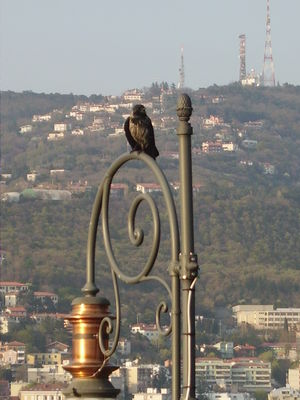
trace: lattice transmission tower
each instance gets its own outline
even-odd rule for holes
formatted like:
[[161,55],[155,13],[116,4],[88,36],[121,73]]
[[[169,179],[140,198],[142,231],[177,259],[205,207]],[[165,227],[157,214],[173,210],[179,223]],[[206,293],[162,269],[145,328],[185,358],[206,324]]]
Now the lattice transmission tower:
[[240,82],[244,79],[246,78],[246,38],[245,34],[241,34],[240,36],[239,34],[240,44],[239,53],[240,63],[240,67],[239,80]]
[[265,49],[264,54],[264,63],[262,76],[262,80],[263,86],[270,86],[274,87],[275,85],[275,72],[273,58],[272,54],[271,35],[271,31],[270,8],[270,0],[267,0],[267,8],[266,31]]
[[183,47],[181,47],[181,62],[179,70],[179,78],[178,89],[183,89],[185,86],[185,81],[184,64]]

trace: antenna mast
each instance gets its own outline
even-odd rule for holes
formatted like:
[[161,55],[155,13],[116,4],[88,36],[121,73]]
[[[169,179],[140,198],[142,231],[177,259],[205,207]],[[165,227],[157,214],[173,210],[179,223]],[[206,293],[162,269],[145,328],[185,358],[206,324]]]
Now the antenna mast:
[[179,69],[179,80],[178,89],[183,89],[185,85],[185,83],[184,64],[183,47],[181,47],[181,65]]
[[264,86],[269,86],[274,87],[275,85],[275,74],[273,58],[272,54],[271,35],[270,4],[270,0],[267,0],[267,8],[266,31],[266,39],[265,43],[264,60],[264,64],[262,78],[262,82]]
[[241,34],[240,36],[239,34],[240,44],[239,50],[240,66],[239,81],[241,82],[242,80],[246,78],[246,38],[245,34]]

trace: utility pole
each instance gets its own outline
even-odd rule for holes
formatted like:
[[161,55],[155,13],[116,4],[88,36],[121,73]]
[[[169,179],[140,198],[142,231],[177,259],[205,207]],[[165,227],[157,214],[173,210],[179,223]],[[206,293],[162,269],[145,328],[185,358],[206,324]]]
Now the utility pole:
[[239,52],[240,65],[239,80],[240,82],[244,79],[246,78],[246,35],[244,34],[242,34],[240,35],[239,36],[240,41]]
[[270,0],[267,0],[267,8],[266,31],[266,35],[264,55],[264,64],[263,69],[262,80],[263,86],[268,86],[275,87],[275,72],[272,52],[271,35],[271,30],[270,7]]
[[179,78],[178,89],[183,89],[185,85],[185,77],[184,68],[184,64],[183,45],[181,48],[181,64],[179,70]]

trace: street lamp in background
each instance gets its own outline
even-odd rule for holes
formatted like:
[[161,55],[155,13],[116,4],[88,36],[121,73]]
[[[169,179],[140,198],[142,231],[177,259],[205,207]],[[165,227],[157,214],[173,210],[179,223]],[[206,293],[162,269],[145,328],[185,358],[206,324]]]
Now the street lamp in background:
[[[146,154],[134,152],[120,156],[109,168],[98,190],[94,203],[89,228],[87,248],[86,283],[82,289],[83,297],[75,299],[72,303],[72,312],[69,319],[73,329],[73,356],[72,363],[64,368],[73,375],[73,380],[65,392],[66,398],[115,398],[119,392],[109,381],[109,375],[118,367],[110,365],[109,360],[116,349],[119,339],[121,315],[118,282],[120,280],[128,284],[135,284],[147,281],[155,281],[163,286],[169,295],[171,307],[171,320],[168,329],[162,329],[160,321],[161,314],[168,312],[167,302],[163,301],[156,308],[156,325],[161,334],[166,336],[172,334],[172,400],[195,399],[195,285],[198,273],[197,257],[194,250],[191,143],[192,128],[189,121],[192,111],[191,100],[187,94],[180,94],[177,104],[179,148],[180,198],[180,235],[174,202],[169,185],[164,174],[156,162]],[[153,234],[151,251],[141,271],[136,276],[128,276],[121,271],[113,251],[109,230],[108,217],[110,186],[115,175],[122,166],[132,160],[140,160],[150,169],[160,185],[166,206],[170,230],[170,258],[168,268],[171,284],[152,272],[158,254],[160,238],[160,224],[159,211],[152,197],[146,193],[137,195],[131,205],[128,217],[128,232],[131,243],[136,246],[142,246],[144,235],[142,230],[135,226],[135,217],[140,204],[145,201],[152,212],[153,226]],[[98,223],[101,217],[104,246],[111,269],[115,297],[116,315],[112,316],[109,311],[109,300],[96,296],[99,290],[95,283],[95,251]],[[113,333],[112,348],[108,347],[109,335]]]

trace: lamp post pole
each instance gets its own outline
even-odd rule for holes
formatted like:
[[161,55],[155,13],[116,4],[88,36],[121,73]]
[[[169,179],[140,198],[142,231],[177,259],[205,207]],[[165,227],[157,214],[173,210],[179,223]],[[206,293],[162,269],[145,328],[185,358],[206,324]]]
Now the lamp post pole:
[[191,101],[188,95],[182,94],[179,98],[177,105],[177,113],[179,120],[177,131],[179,139],[179,164],[180,186],[181,251],[179,260],[180,264],[180,271],[182,306],[182,345],[183,397],[184,399],[195,398],[195,304],[194,287],[198,272],[197,256],[194,252],[193,204],[192,171],[191,142],[191,136],[193,131],[189,121],[192,111]]
[[[86,399],[114,399],[119,392],[109,381],[109,376],[117,367],[110,365],[109,360],[117,348],[120,331],[121,311],[118,279],[130,285],[152,280],[161,285],[167,292],[172,306],[170,326],[166,329],[162,327],[160,321],[161,313],[168,313],[167,301],[160,302],[156,310],[156,323],[159,331],[164,337],[172,333],[172,400],[190,400],[195,398],[195,302],[194,289],[198,273],[197,257],[194,251],[193,207],[191,140],[192,130],[189,120],[192,113],[191,101],[188,95],[181,93],[177,104],[179,148],[180,201],[181,242],[179,235],[178,221],[173,197],[165,176],[156,162],[146,154],[134,152],[120,156],[108,169],[98,190],[94,203],[89,228],[87,250],[86,282],[82,290],[84,296],[74,300],[72,304],[72,313],[69,318],[73,331],[73,362],[66,368],[73,376],[73,380],[64,393],[68,399],[79,397]],[[170,229],[170,259],[168,269],[171,280],[171,286],[162,278],[151,273],[159,251],[160,233],[160,220],[159,211],[153,198],[148,194],[138,194],[131,205],[128,216],[128,232],[131,243],[137,247],[143,245],[144,235],[143,230],[137,227],[135,219],[138,206],[145,201],[152,212],[153,232],[151,251],[141,271],[134,276],[124,274],[119,267],[111,242],[109,228],[109,197],[111,184],[114,176],[123,165],[132,160],[142,161],[152,172],[160,185],[166,208]],[[109,311],[109,302],[104,298],[96,296],[99,290],[95,283],[95,259],[96,239],[100,216],[102,220],[103,243],[111,270],[115,299],[116,317],[112,316]],[[108,338],[110,333],[114,334],[111,349],[108,345]]]

